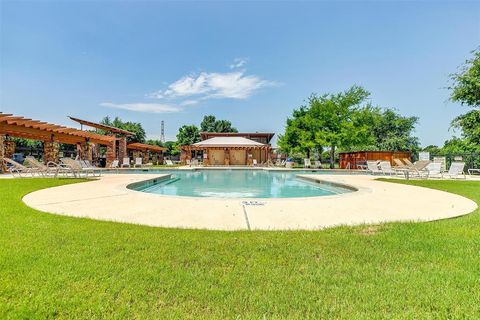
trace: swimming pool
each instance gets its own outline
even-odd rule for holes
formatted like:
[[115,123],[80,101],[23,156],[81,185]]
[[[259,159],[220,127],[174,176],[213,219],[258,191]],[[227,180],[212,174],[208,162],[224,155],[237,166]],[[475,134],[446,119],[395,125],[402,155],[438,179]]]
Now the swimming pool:
[[296,175],[306,173],[310,174],[313,172],[304,172],[256,170],[177,170],[179,171],[165,172],[171,174],[170,178],[162,180],[153,180],[142,183],[129,186],[129,188],[139,191],[163,195],[197,197],[234,198],[280,198],[313,197],[341,194],[354,191],[349,187],[329,183],[316,183],[301,178]]

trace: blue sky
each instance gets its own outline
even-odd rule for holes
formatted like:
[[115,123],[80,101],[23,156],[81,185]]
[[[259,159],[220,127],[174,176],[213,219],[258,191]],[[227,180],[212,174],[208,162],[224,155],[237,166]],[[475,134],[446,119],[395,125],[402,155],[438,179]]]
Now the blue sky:
[[448,102],[448,78],[480,43],[480,2],[222,2],[70,2],[2,2],[0,6],[0,110],[46,121],[75,126],[66,116],[71,115],[95,121],[107,115],[142,123],[151,138],[159,138],[161,120],[165,121],[167,139],[173,139],[182,124],[199,124],[204,114],[211,114],[230,121],[241,131],[263,131],[282,133],[287,116],[313,92],[320,93],[343,91],[354,84],[362,85],[372,93],[372,102],[380,106],[396,108],[401,114],[421,117],[416,131],[423,145],[441,144],[453,134],[448,129],[451,119],[469,109]]

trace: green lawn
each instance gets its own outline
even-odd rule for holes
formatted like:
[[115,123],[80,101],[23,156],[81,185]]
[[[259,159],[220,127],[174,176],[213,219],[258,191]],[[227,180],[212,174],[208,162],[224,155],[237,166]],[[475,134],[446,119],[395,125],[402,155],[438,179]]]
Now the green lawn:
[[[348,319],[397,318],[480,318],[480,210],[466,217],[429,223],[395,223],[378,226],[342,227],[318,232],[224,232],[163,229],[58,216],[39,212],[25,206],[21,201],[22,196],[34,190],[74,182],[70,180],[34,179],[10,180],[0,179],[0,318],[211,318],[228,319],[295,318],[344,318]],[[450,191],[466,196],[480,203],[480,182],[410,181],[402,182]]]

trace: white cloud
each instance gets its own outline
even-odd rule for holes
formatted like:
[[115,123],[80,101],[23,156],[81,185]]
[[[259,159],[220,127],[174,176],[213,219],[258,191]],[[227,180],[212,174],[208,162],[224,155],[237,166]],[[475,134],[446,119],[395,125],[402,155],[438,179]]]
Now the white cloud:
[[135,103],[119,104],[107,102],[103,102],[105,103],[100,103],[101,106],[106,107],[126,110],[138,112],[153,113],[173,113],[182,111],[182,108],[174,105],[163,104],[151,103]]
[[229,65],[229,66],[231,69],[240,68],[246,64],[248,62],[248,58],[235,58],[232,64]]
[[160,99],[166,99],[184,98],[193,96],[197,96],[201,99],[216,98],[221,98],[244,99],[249,97],[258,90],[265,87],[278,85],[272,81],[264,80],[255,75],[245,75],[245,71],[233,71],[225,73],[211,73],[203,72],[199,74],[192,74],[183,77],[169,85],[166,90],[156,92],[148,96]]
[[197,104],[199,102],[196,100],[187,100],[183,101],[179,104],[182,106],[188,106]]

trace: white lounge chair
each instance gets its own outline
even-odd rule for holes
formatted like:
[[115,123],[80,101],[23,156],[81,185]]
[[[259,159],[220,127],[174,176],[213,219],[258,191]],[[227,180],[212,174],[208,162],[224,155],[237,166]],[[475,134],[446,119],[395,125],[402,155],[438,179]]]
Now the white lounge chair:
[[367,161],[367,171],[373,174],[374,175],[378,173],[378,174],[382,174],[383,173],[382,170],[380,170],[378,166],[378,162],[376,161]]
[[426,169],[428,172],[428,177],[436,177],[434,176],[441,177],[442,175],[442,163],[440,162],[432,162],[427,165]]
[[448,177],[451,178],[464,177],[462,178],[466,179],[466,176],[464,172],[465,162],[452,162],[448,171],[442,174],[442,178]]
[[252,164],[255,168],[258,164],[258,163],[256,159],[254,159],[252,160]]
[[64,165],[69,167],[71,168],[73,172],[75,177],[81,177],[83,173],[87,179],[89,174],[92,174],[92,176],[96,176],[94,170],[91,168],[84,168],[80,160],[76,160],[69,158],[61,158],[60,160]]
[[391,166],[390,162],[388,161],[381,161],[379,165],[380,169],[381,172],[385,175],[393,175],[397,173]]
[[29,164],[30,165],[36,168],[46,176],[53,175],[53,177],[57,177],[60,173],[61,174],[67,177],[70,173],[73,177],[74,175],[73,169],[68,166],[63,165],[52,161],[49,161],[46,165],[31,156],[26,156],[26,160]]
[[[101,174],[101,170],[98,168],[92,165],[89,160],[78,160],[80,163],[83,169],[84,170],[92,172],[93,176],[94,176],[97,174],[97,176],[100,176]],[[96,171],[97,173],[95,173]]]
[[319,160],[315,160],[314,163],[314,168],[322,168],[322,164]]
[[18,177],[22,177],[22,174],[30,174],[34,178],[35,174],[42,175],[43,173],[39,170],[37,168],[27,167],[11,159],[7,158],[3,158],[3,161],[6,167],[7,167],[7,171],[11,173],[14,177],[18,175]]
[[119,161],[120,160],[116,159],[114,160],[113,160],[110,166],[110,168],[114,168],[118,169],[119,167]]
[[134,168],[138,166],[141,167],[143,166],[142,162],[142,158],[138,157],[134,159],[136,160],[135,161]]
[[121,167],[124,168],[122,167],[126,167],[130,168],[130,158],[128,157],[124,157],[122,163]]
[[311,168],[312,164],[311,166],[311,160],[309,158],[305,158],[304,161],[304,168]]
[[165,162],[166,166],[167,165],[173,166],[175,164],[171,161],[173,160],[166,159]]

